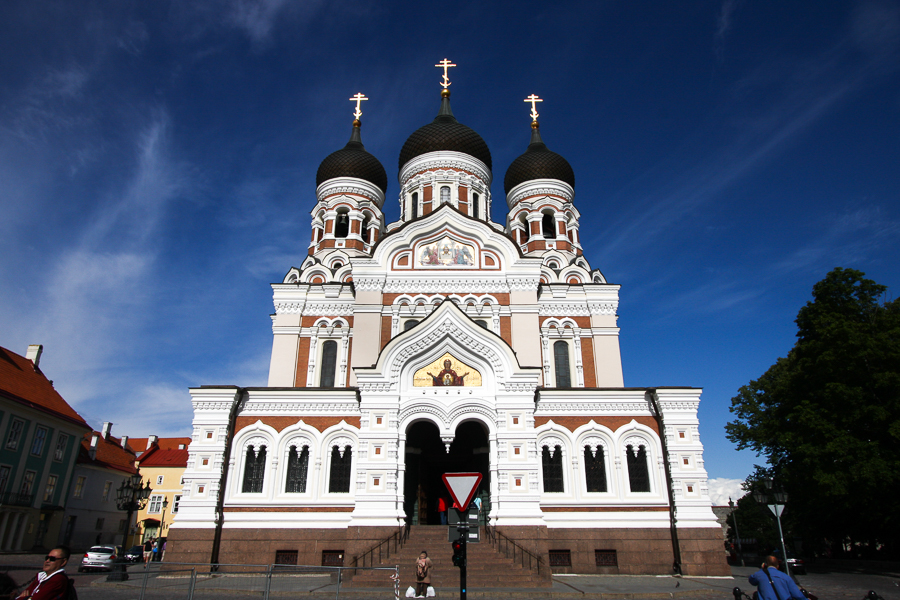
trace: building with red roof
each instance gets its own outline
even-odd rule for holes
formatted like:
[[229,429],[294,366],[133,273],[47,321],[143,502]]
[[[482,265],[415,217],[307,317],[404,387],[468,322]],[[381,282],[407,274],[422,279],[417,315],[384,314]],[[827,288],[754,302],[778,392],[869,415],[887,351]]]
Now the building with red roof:
[[80,440],[91,428],[85,421],[59,394],[39,367],[43,346],[33,344],[23,356],[0,346],[0,477],[0,553],[33,550],[42,551],[56,544],[64,521],[64,508],[80,448]]
[[[151,435],[147,440],[147,447],[139,456],[137,463],[143,479],[149,483],[153,491],[145,508],[138,512],[137,521],[139,537],[135,537],[135,543],[141,543],[151,538],[167,538],[168,528],[177,513],[182,496],[183,476],[188,460],[188,448],[192,438],[160,438]],[[139,444],[141,440],[130,439],[129,444]]]
[[116,504],[116,491],[124,479],[137,472],[135,452],[127,447],[127,437],[117,438],[111,435],[112,422],[105,422],[101,431],[88,432],[82,437],[72,485],[66,506],[65,525],[60,535],[60,542],[68,545],[76,551],[82,551],[93,545],[105,544],[112,545],[121,544],[126,531],[133,529],[134,524],[126,521],[127,513],[119,510]]

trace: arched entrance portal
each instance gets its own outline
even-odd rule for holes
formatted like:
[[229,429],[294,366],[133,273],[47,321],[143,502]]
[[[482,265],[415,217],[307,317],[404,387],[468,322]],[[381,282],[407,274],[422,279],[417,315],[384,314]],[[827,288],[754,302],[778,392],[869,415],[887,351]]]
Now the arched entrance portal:
[[490,476],[489,469],[489,444],[487,430],[479,421],[468,421],[459,425],[448,454],[440,437],[438,428],[432,422],[420,421],[411,425],[407,431],[405,462],[404,509],[408,524],[441,524],[438,502],[443,495],[450,504],[450,497],[440,475],[449,472],[480,472],[483,476],[477,495],[482,498],[485,511],[489,505]]

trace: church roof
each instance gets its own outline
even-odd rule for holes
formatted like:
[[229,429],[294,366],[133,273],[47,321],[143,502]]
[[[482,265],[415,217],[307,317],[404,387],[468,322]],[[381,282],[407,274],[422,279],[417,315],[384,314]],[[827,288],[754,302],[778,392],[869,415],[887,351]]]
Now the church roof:
[[532,139],[525,152],[513,161],[506,173],[504,180],[504,189],[507,194],[516,186],[526,181],[538,179],[554,179],[563,181],[574,188],[575,182],[574,171],[566,159],[557,153],[550,151],[542,140],[536,123],[532,124]]
[[361,141],[360,128],[360,121],[355,119],[350,139],[344,148],[332,153],[323,160],[318,169],[316,177],[316,185],[318,186],[325,181],[339,177],[351,177],[368,181],[385,192],[387,188],[387,177],[385,169],[378,159],[366,151]]
[[467,154],[479,160],[486,165],[488,169],[492,169],[492,161],[490,152],[486,143],[477,132],[457,121],[450,109],[449,92],[442,94],[441,109],[433,122],[418,129],[409,136],[401,150],[398,167],[402,169],[405,164],[414,158],[423,154],[436,151],[454,151]]

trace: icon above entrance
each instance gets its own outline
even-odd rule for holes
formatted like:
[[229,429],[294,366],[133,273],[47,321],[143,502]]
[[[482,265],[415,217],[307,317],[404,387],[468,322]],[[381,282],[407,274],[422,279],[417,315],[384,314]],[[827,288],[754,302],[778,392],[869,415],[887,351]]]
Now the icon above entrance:
[[413,386],[418,387],[448,386],[469,387],[482,385],[481,374],[474,368],[460,361],[449,353],[445,354],[430,364],[415,372]]

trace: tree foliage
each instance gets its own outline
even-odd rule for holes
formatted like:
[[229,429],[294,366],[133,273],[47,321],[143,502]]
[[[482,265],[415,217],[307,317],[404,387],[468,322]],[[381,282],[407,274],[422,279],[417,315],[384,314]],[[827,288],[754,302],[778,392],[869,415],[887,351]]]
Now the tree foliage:
[[726,426],[727,437],[741,449],[749,448],[766,457],[769,469],[790,494],[790,522],[807,541],[828,540],[834,543],[848,539],[874,547],[886,547],[896,552],[900,535],[900,383],[900,306],[895,302],[881,302],[887,288],[866,278],[859,270],[836,268],[813,287],[813,299],[799,311],[797,341],[793,349],[758,379],[741,388],[730,409],[736,418]]

